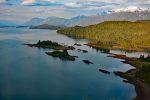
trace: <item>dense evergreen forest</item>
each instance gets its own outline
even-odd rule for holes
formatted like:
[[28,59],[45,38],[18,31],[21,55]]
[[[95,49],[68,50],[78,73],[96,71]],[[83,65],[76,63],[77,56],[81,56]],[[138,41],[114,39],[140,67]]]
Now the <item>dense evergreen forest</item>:
[[150,50],[150,21],[138,21],[134,22],[126,21],[105,21],[105,22],[94,25],[92,25],[84,27],[78,26],[61,29],[56,32],[67,35],[72,37],[81,38],[85,38],[90,40],[92,41],[88,44],[91,46],[99,48],[115,49],[132,50],[140,51],[141,50]]

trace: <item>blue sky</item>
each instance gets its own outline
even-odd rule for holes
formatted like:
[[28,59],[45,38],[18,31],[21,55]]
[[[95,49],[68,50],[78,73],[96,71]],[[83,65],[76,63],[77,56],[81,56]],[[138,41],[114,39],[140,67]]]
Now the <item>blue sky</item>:
[[50,16],[56,16],[65,18],[69,18],[74,16],[83,15],[91,15],[103,12],[104,11],[112,10],[123,9],[128,7],[133,8],[137,7],[144,8],[149,8],[150,6],[150,0],[0,0],[0,20],[4,20],[20,22],[24,22],[34,17],[46,18]]

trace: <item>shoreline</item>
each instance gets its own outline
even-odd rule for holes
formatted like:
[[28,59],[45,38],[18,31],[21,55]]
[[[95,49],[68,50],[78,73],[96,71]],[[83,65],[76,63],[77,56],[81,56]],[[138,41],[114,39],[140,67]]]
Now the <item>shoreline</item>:
[[[142,81],[133,77],[131,77],[124,75],[126,72],[114,72],[114,74],[123,78],[124,79],[129,80],[125,82],[135,85],[133,86],[135,86],[136,96],[134,99],[135,100],[142,100],[140,99],[145,100],[149,100],[150,96],[150,87]],[[109,54],[109,57],[111,57],[126,60],[122,62],[125,63],[126,63],[131,65],[136,68],[137,67],[133,65],[129,62],[133,60],[137,60],[137,58],[133,57],[128,57],[125,55],[115,54],[108,52],[111,50],[107,48],[100,48],[95,45],[83,44],[93,48],[102,50],[104,54],[105,53]],[[131,73],[133,71],[133,69],[128,70],[127,72]],[[137,69],[134,70],[135,72]]]
[[[136,97],[132,99],[134,100],[149,100],[150,98],[150,87],[147,83],[143,82],[143,80],[133,77],[134,76],[125,75],[126,73],[131,74],[129,73],[135,72],[133,73],[137,72],[138,69],[137,68],[134,64],[131,63],[131,61],[136,61],[139,59],[135,57],[126,57],[128,56],[121,54],[117,54],[111,53],[108,51],[113,50],[117,50],[115,49],[119,50],[117,48],[113,49],[114,48],[110,49],[112,48],[102,48],[98,46],[90,43],[88,43],[84,45],[97,49],[101,49],[100,50],[102,49],[103,53],[109,54],[108,58],[109,57],[111,57],[124,60],[125,61],[121,61],[124,63],[129,64],[135,68],[136,69],[131,69],[125,72],[122,72],[118,71],[114,72],[114,74],[124,79],[127,79],[122,81],[124,81],[124,82],[132,84],[135,86],[136,96]],[[146,50],[139,50],[140,49],[136,50],[122,49],[120,50],[131,51],[136,51],[140,52],[142,51],[142,52]]]
[[135,69],[131,69],[125,72],[122,72],[118,71],[114,72],[115,75],[127,80],[128,81],[124,81],[126,82],[134,85],[135,86],[136,96],[134,99],[135,100],[149,100],[150,96],[150,87],[147,83],[143,82],[144,81],[138,78],[136,78],[131,75],[126,75],[128,74],[132,74],[136,72],[137,72],[138,68],[137,70],[136,66],[131,63],[131,61],[135,61],[138,59],[134,57],[128,57],[125,55],[117,54],[109,53],[107,54],[111,54],[107,57],[111,57],[126,60],[121,62],[132,65]]
[[83,45],[85,45],[96,49],[100,49],[109,50],[107,51],[112,50],[121,50],[129,52],[145,52],[149,53],[150,51],[149,52],[150,49],[149,48],[143,49],[135,49],[131,48],[133,49],[129,48],[125,48],[115,47],[103,47],[96,45],[98,44],[92,43],[87,43]]
[[[134,100],[149,100],[150,96],[150,87],[146,84],[140,80],[135,78],[128,77],[124,75],[124,72],[114,72],[114,74],[122,78],[128,80],[126,82],[134,85],[135,86],[136,96],[136,97],[132,99]],[[133,71],[131,70],[133,69],[129,70],[127,71]]]

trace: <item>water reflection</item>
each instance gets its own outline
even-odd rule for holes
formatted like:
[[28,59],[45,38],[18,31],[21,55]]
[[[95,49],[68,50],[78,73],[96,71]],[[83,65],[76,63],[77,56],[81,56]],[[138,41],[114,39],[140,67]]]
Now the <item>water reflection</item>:
[[[129,100],[135,97],[135,90],[133,85],[126,83],[121,82],[123,79],[115,76],[112,72],[115,71],[125,71],[133,67],[127,64],[123,64],[120,60],[108,57],[108,55],[97,51],[84,45],[79,47],[80,46],[74,46],[78,49],[84,49],[88,51],[88,53],[84,53],[76,51],[69,51],[70,54],[75,55],[80,57],[76,61],[72,62],[73,61],[63,61],[58,58],[54,58],[47,55],[45,53],[48,49],[31,48],[21,44],[25,42],[35,43],[39,40],[51,40],[56,42],[63,43],[68,45],[72,45],[77,41],[63,35],[57,34],[55,30],[32,30],[25,28],[18,28],[20,29],[12,28],[8,29],[1,29],[0,32],[0,80],[0,95],[1,99],[22,100],[40,99],[41,100],[83,100],[83,98],[87,98],[93,100],[103,99],[104,100],[112,99],[119,100]],[[98,68],[103,68],[111,72],[110,76],[98,71]],[[86,65],[81,61],[87,59],[91,60],[95,64],[91,65]],[[86,43],[86,40],[77,40],[82,44]]]

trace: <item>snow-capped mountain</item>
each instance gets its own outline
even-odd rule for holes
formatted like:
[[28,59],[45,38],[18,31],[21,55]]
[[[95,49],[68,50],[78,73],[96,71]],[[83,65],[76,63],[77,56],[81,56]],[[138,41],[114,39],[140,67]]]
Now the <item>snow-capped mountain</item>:
[[71,26],[78,25],[83,26],[87,26],[92,24],[96,24],[106,21],[123,21],[121,20],[129,21],[144,20],[150,20],[150,10],[149,8],[147,9],[136,8],[136,9],[134,8],[130,9],[132,8],[128,9],[130,8],[127,9],[126,7],[125,11],[123,8],[123,10],[113,11],[109,11],[109,13],[103,14],[100,15],[100,14],[89,16],[88,17],[78,21],[77,20],[74,24],[73,22]]
[[128,7],[126,8],[122,8],[114,10],[114,12],[141,12],[146,11],[144,12],[148,11],[149,13],[150,9],[148,8],[146,9],[138,7]]
[[82,26],[88,26],[88,25],[100,23],[106,21],[120,21],[124,20],[128,21],[145,20],[150,20],[150,9],[148,8],[149,9],[144,9],[136,7],[130,7],[123,9],[119,9],[112,11],[104,11],[102,12],[101,10],[101,14],[92,15],[90,16],[77,16],[70,19],[61,18],[57,17],[49,17],[45,19],[38,18],[34,18],[29,21],[23,25],[33,26],[36,26],[44,24],[46,24],[54,26],[73,26],[77,25]]

